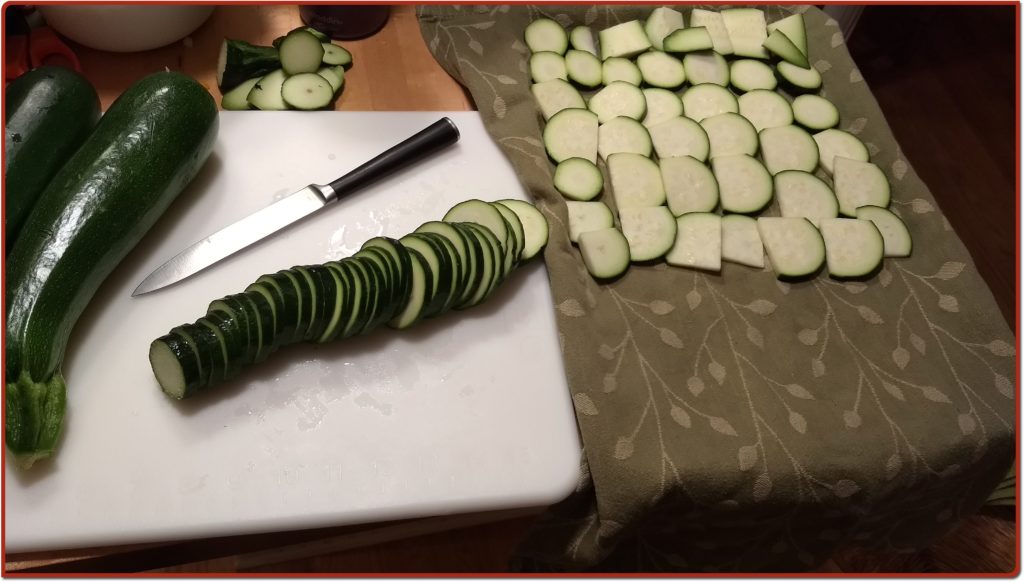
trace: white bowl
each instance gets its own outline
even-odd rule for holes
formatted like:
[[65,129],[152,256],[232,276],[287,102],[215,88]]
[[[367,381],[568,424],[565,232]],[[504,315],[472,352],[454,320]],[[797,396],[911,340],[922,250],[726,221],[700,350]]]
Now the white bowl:
[[48,24],[59,33],[80,44],[94,49],[117,52],[129,52],[149,50],[170,44],[183,38],[195,30],[208,19],[215,7],[211,5],[40,5],[39,9]]

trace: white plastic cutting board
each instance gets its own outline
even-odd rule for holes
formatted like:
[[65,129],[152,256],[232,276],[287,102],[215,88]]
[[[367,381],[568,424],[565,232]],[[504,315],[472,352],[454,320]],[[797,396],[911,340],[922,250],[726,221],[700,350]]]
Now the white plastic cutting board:
[[[162,395],[147,360],[148,344],[175,325],[201,317],[210,300],[241,290],[264,272],[346,256],[373,235],[401,236],[425,221],[440,219],[450,206],[465,199],[527,198],[508,162],[490,139],[477,113],[223,112],[217,146],[204,171],[104,285],[76,327],[64,369],[68,387],[68,412],[63,440],[55,460],[24,473],[6,463],[6,551],[15,552],[286,530],[483,510],[542,506],[565,498],[577,481],[580,446],[560,354],[547,275],[540,259],[520,269],[488,303],[463,312],[453,312],[408,331],[380,330],[368,337],[323,346],[303,345],[284,350],[217,392],[179,404]],[[434,157],[335,204],[323,212],[176,286],[132,299],[129,293],[147,274],[189,244],[311,182],[325,184],[447,114],[461,130],[461,142]]]

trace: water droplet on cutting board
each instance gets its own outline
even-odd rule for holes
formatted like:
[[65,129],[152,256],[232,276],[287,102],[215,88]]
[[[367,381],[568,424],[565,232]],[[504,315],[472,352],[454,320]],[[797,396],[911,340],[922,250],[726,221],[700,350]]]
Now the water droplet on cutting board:
[[333,153],[329,153],[327,156],[328,160],[334,160],[336,159],[336,155]]
[[282,199],[292,192],[288,188],[284,188],[275,192],[272,197],[273,201],[277,201]]
[[354,403],[361,407],[374,409],[385,416],[390,416],[392,412],[392,406],[389,404],[380,402],[367,393],[364,392],[354,399]]

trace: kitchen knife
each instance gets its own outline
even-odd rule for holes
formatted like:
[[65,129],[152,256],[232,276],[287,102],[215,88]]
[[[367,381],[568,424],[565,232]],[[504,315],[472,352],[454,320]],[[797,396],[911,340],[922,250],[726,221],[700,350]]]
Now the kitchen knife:
[[460,132],[451,120],[445,117],[327,185],[311,184],[193,244],[159,267],[142,281],[131,295],[136,296],[154,291],[181,281],[246,248],[256,242],[320,210],[341,197],[359,189],[395,171],[458,141]]

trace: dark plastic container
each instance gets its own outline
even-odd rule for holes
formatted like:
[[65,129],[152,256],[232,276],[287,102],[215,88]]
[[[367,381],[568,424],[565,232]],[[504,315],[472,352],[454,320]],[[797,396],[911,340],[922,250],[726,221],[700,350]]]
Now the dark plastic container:
[[386,24],[390,11],[390,5],[304,5],[299,7],[300,17],[305,24],[338,40],[349,40],[367,37],[379,31]]

